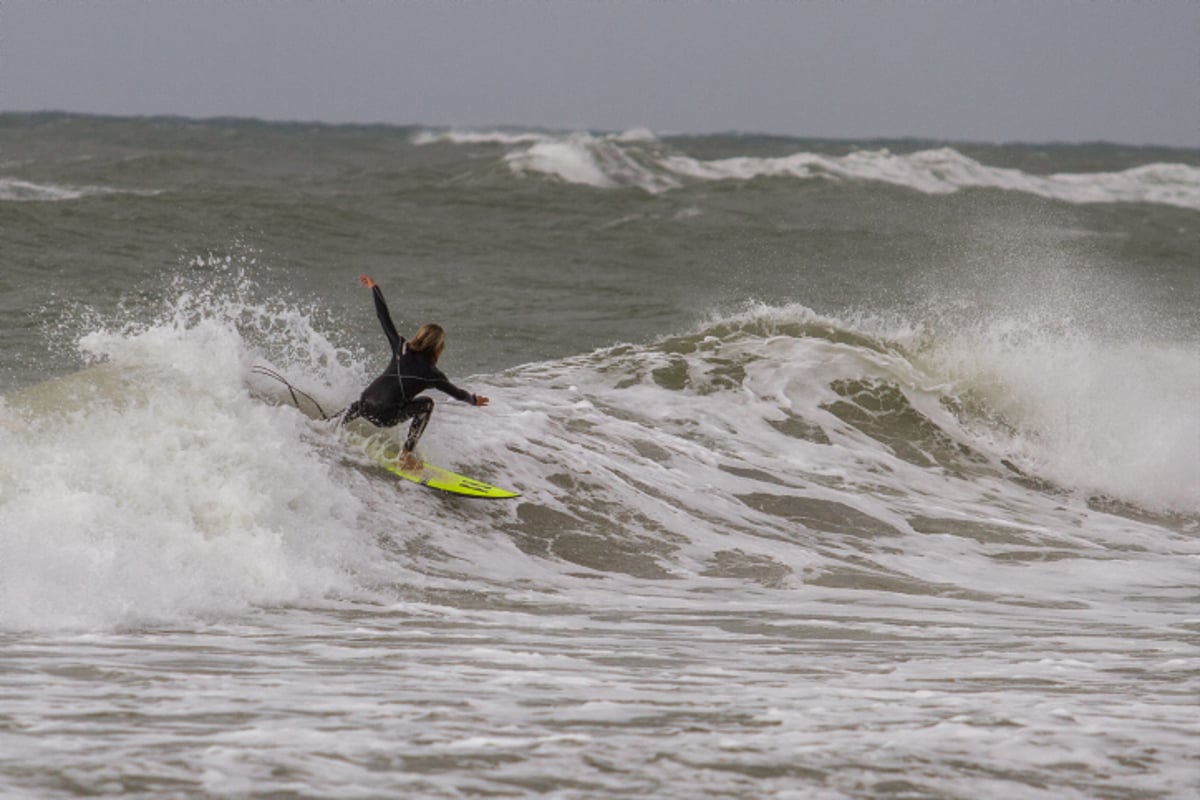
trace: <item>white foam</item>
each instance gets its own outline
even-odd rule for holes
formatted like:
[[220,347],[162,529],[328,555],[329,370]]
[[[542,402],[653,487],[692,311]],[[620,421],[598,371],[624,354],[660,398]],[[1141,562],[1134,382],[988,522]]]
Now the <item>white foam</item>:
[[442,143],[465,145],[487,144],[512,145],[550,141],[553,137],[548,134],[533,132],[485,131],[458,130],[446,131],[421,131],[412,138],[412,142],[417,145],[428,145]]
[[632,131],[622,135],[600,137],[587,134],[577,134],[538,142],[525,149],[507,154],[506,160],[512,170],[519,174],[532,172],[553,176],[566,182],[608,189],[633,186],[652,194],[676,188],[681,184],[677,179],[661,170],[655,162],[654,136],[643,131]]
[[[689,356],[639,349],[628,355],[604,354],[599,365],[563,363],[548,377],[533,371],[524,380],[532,386],[550,379],[576,422],[583,420],[621,440],[647,438],[679,468],[680,487],[729,482],[710,470],[714,457],[754,463],[758,469],[797,481],[797,473],[809,475],[814,488],[830,477],[865,488],[827,497],[903,528],[904,524],[870,487],[889,475],[887,491],[902,496],[968,497],[957,513],[1003,519],[1007,514],[983,497],[997,488],[986,480],[953,488],[939,476],[898,459],[888,445],[851,428],[826,409],[843,398],[830,389],[835,381],[878,381],[898,387],[912,405],[950,439],[987,456],[998,481],[1013,477],[1001,462],[1014,461],[1030,474],[1086,498],[1098,494],[1155,512],[1200,514],[1200,358],[1187,345],[1150,341],[1115,342],[1082,331],[1072,334],[1060,327],[1032,332],[1023,324],[1006,319],[936,337],[905,320],[824,318],[798,305],[781,308],[758,308],[719,322],[747,332],[711,338]],[[821,427],[836,447],[789,439],[765,424],[783,412]],[[746,511],[712,506],[717,497],[690,498],[696,518],[718,519]],[[757,401],[732,390],[720,372],[726,364],[745,364],[741,388]],[[646,423],[620,434],[618,421],[603,411],[614,407]],[[685,391],[665,389],[649,378],[657,372],[688,383]],[[595,448],[577,470],[595,471],[604,458]],[[663,480],[656,466],[646,463],[645,481]],[[566,441],[550,460],[571,459]],[[619,391],[609,389],[613,374],[626,376]],[[871,346],[843,343],[847,335],[873,342]],[[550,435],[539,429],[525,432],[540,441]],[[614,470],[631,455],[614,453]],[[623,385],[635,374],[643,377],[635,386]],[[1027,503],[1020,488],[1012,502]],[[920,347],[919,358],[908,355],[910,347]],[[1023,335],[1009,335],[1016,324]]]
[[616,141],[627,143],[642,142],[658,142],[658,137],[654,132],[646,128],[634,128],[628,129],[614,136]]
[[[426,145],[438,143],[447,143],[463,145],[493,144],[504,145],[518,145],[554,141],[573,136],[588,135],[583,133],[571,134],[558,134],[534,131],[483,130],[430,130],[422,131],[413,136],[412,142],[417,145]],[[628,143],[656,142],[658,138],[654,132],[646,128],[637,127],[603,137],[619,142]]]
[[671,172],[705,181],[746,181],[762,177],[826,178],[883,182],[930,194],[952,193],[967,188],[995,188],[1020,192],[1071,203],[1145,202],[1200,209],[1200,168],[1182,164],[1151,164],[1111,173],[1066,173],[1036,176],[1016,169],[986,166],[948,147],[896,155],[886,150],[858,151],[838,158],[805,152],[778,158],[741,157],[704,161],[678,155],[666,157],[661,164]]
[[360,591],[352,575],[370,572],[372,544],[355,533],[362,503],[353,490],[354,473],[335,470],[326,452],[322,430],[294,411],[252,399],[243,379],[256,353],[237,328],[235,316],[210,309],[197,320],[185,301],[172,319],[153,324],[91,331],[80,338],[80,350],[99,364],[66,379],[8,398],[0,429],[0,629],[102,629],[246,612],[253,607],[320,603],[332,596]]
[[151,190],[129,190],[98,186],[77,186],[48,183],[38,183],[7,177],[0,177],[0,201],[19,202],[57,202],[74,200],[93,196],[117,194],[131,194],[151,197],[159,192]]
[[[494,400],[487,412],[441,403],[438,424],[421,443],[428,460],[523,491],[521,503],[462,514],[434,501],[417,501],[359,467],[328,430],[286,406],[265,405],[247,389],[248,370],[262,358],[257,332],[292,341],[272,361],[299,384],[337,407],[364,385],[363,367],[327,341],[295,306],[266,307],[246,297],[185,290],[167,318],[151,323],[92,327],[78,342],[99,365],[65,381],[8,398],[0,436],[0,628],[105,628],[242,613],[257,606],[326,603],[330,598],[370,591],[382,569],[385,582],[430,580],[424,555],[389,562],[376,547],[396,531],[429,538],[440,581],[566,591],[583,603],[592,589],[577,576],[626,554],[630,567],[698,581],[721,552],[774,567],[779,583],[797,588],[858,552],[857,536],[809,528],[744,498],[761,496],[840,509],[839,515],[874,520],[884,538],[906,533],[913,515],[998,522],[1066,546],[1147,545],[1153,538],[1122,523],[1076,533],[1056,496],[1020,486],[1000,467],[957,475],[910,462],[829,411],[838,379],[891,382],[947,436],[998,460],[1016,455],[1029,470],[1069,488],[1103,492],[1154,509],[1197,510],[1194,465],[1196,365],[1189,353],[1145,346],[1114,350],[1047,336],[1022,349],[982,335],[917,363],[892,343],[914,335],[906,325],[825,318],[801,307],[759,308],[717,321],[710,336],[689,338],[687,347],[625,346],[470,381]],[[1006,591],[986,554],[961,553],[959,540],[899,544],[877,563],[932,584],[957,581],[976,589]],[[1023,597],[1039,601],[1092,593],[1109,573],[1089,563],[1071,572],[1052,563],[1040,571],[1028,567]],[[951,391],[986,390],[986,401],[1018,431],[1006,438],[967,428],[941,402]],[[649,582],[628,595],[629,604],[688,604],[677,587]],[[522,536],[568,537],[544,558],[527,556],[516,544]],[[776,427],[786,417],[821,429],[828,442],[783,433]],[[595,546],[571,534],[575,523],[597,531]],[[1156,574],[1177,582],[1181,568],[1155,565]],[[577,566],[564,570],[559,562],[578,546]],[[446,552],[462,567],[461,578],[442,561]],[[594,591],[616,603],[606,583]]]
[[961,381],[961,388],[978,394],[1014,431],[1005,445],[1024,468],[1068,488],[1100,493],[1157,510],[1200,514],[1200,359],[1192,346],[1154,342],[1110,342],[1080,333],[1049,330],[1013,337],[1008,324],[990,324],[939,345],[933,359]]
[[519,147],[505,157],[514,172],[547,174],[569,183],[608,189],[633,186],[654,194],[682,187],[685,181],[749,181],[761,178],[818,179],[885,183],[928,194],[948,194],[971,188],[991,188],[1024,193],[1073,204],[1104,203],[1153,203],[1200,210],[1200,167],[1179,163],[1152,163],[1117,172],[1033,174],[1017,169],[985,165],[947,146],[898,155],[886,149],[856,151],[838,157],[804,151],[781,157],[735,157],[705,160],[667,151],[652,131],[633,129],[617,135],[513,133],[493,132],[420,134],[419,142],[494,143]]
[[600,188],[615,188],[619,183],[604,170],[592,149],[588,145],[591,137],[581,135],[575,138],[563,141],[542,141],[521,152],[508,155],[506,160],[515,172],[536,172],[555,176],[569,183],[589,185]]
[[0,177],[0,201],[33,202],[48,202],[72,200],[91,195],[108,193],[113,190],[96,187],[78,187],[44,183],[38,183],[11,178]]
[[704,160],[664,150],[658,136],[646,128],[636,128],[607,135],[500,130],[424,131],[412,137],[415,144],[449,143],[467,145],[492,144],[514,148],[504,159],[517,174],[541,173],[569,183],[607,189],[633,186],[654,194],[682,187],[684,181],[749,181],[761,178],[848,180],[886,183],[929,194],[948,194],[971,188],[993,188],[1030,194],[1069,203],[1154,203],[1200,210],[1200,167],[1179,163],[1153,163],[1116,172],[1037,175],[1012,168],[988,166],[947,146],[898,155],[886,149],[855,151],[838,157],[803,151],[782,157],[738,157]]

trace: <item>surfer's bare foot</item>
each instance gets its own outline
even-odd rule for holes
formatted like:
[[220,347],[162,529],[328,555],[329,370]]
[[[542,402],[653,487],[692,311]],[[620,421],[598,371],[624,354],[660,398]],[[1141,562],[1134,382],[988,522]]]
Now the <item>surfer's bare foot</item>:
[[407,471],[414,471],[420,469],[422,465],[421,460],[416,457],[409,451],[402,451],[400,459],[400,469]]

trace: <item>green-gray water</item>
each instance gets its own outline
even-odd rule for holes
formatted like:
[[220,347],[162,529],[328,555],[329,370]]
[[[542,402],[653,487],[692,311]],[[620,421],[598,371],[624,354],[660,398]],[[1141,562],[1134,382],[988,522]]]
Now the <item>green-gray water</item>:
[[[471,131],[8,114],[0,128],[0,795],[48,797],[905,797],[1188,798],[1198,783],[1196,699],[1200,692],[1200,152],[1091,145],[1015,146],[509,130]],[[343,408],[383,366],[387,350],[359,273],[378,279],[403,330],[434,319],[450,331],[443,369],[494,402],[477,410],[442,397],[422,445],[429,460],[522,491],[519,501],[486,505],[400,485],[253,369],[272,367],[330,409]]]

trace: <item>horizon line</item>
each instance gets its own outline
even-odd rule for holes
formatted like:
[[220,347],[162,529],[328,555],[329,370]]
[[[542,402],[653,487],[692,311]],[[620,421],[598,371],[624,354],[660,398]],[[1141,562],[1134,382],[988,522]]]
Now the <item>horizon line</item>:
[[522,131],[555,134],[583,133],[609,135],[645,130],[657,138],[700,138],[715,137],[770,138],[800,141],[860,143],[890,142],[956,144],[975,146],[1050,147],[1091,146],[1200,152],[1200,144],[1193,146],[1153,143],[1134,143],[1100,138],[1075,140],[1059,139],[981,139],[946,137],[917,134],[885,134],[864,136],[803,134],[748,130],[732,128],[688,132],[656,130],[648,126],[638,125],[625,128],[573,127],[507,123],[461,125],[440,123],[419,123],[344,121],[291,118],[274,118],[228,114],[198,116],[176,113],[124,113],[77,111],[61,109],[17,110],[0,110],[0,116],[84,118],[118,121],[170,121],[200,124],[241,123],[295,127],[343,128],[386,128],[400,130],[476,133]]

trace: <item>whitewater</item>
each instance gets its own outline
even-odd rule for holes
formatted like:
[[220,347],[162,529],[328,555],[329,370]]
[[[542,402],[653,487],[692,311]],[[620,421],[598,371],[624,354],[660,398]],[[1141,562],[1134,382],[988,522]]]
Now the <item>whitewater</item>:
[[987,166],[947,146],[898,154],[885,149],[860,149],[838,157],[805,151],[779,157],[735,157],[706,160],[663,152],[658,138],[648,131],[636,130],[601,136],[584,133],[561,136],[534,133],[424,132],[413,138],[416,143],[425,145],[438,143],[528,145],[511,151],[504,158],[514,173],[544,173],[568,182],[603,188],[631,186],[653,193],[679,188],[685,180],[745,182],[758,178],[774,178],[876,181],[932,194],[952,193],[968,188],[997,188],[1072,203],[1147,202],[1200,210],[1200,168],[1188,164],[1152,163],[1115,172],[1032,174],[1016,169]]
[[[942,147],[892,157],[842,143],[820,154],[824,180],[780,166],[811,143],[677,140],[636,130],[622,135],[239,126],[212,136],[141,121],[7,118],[6,159],[28,135],[94,154],[87,171],[25,168],[13,178],[43,187],[103,187],[105,191],[0,197],[0,224],[11,242],[0,275],[4,359],[0,377],[0,796],[371,797],[1188,798],[1197,787],[1200,678],[1200,372],[1194,314],[1196,210],[1132,184],[1196,168],[1196,153],[1102,153],[1092,173],[1076,169],[1073,151],[1043,172]],[[403,331],[436,315],[450,332],[443,368],[493,403],[477,410],[442,396],[422,446],[427,460],[522,492],[515,502],[465,501],[399,482],[259,367],[274,370],[329,410],[344,408],[379,371],[387,349],[358,272],[376,276]],[[1026,182],[1025,187],[956,181],[952,192],[852,173],[853,163],[928,163],[930,155]],[[591,166],[608,178],[534,166],[529,154],[546,145],[614,149]],[[245,158],[238,178],[195,168]],[[315,150],[327,172],[297,189]]]

